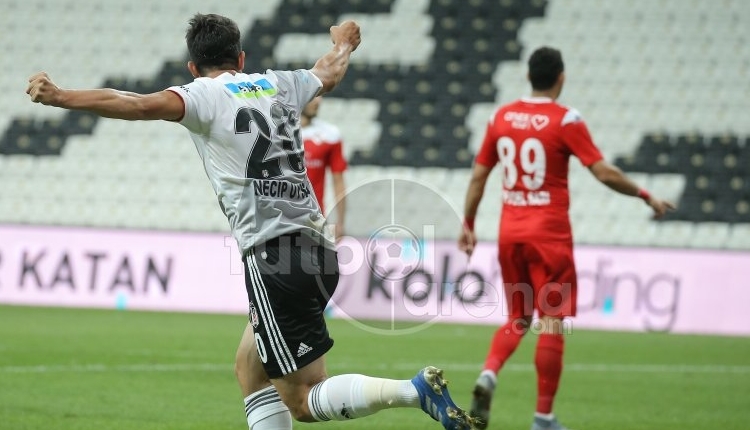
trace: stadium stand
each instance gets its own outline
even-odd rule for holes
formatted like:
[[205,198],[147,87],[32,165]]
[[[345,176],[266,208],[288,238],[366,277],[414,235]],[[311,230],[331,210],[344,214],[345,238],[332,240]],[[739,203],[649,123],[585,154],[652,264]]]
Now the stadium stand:
[[669,215],[668,219],[700,222],[707,221],[718,221],[730,223],[750,223],[750,188],[747,181],[750,176],[750,147],[740,144],[738,136],[730,134],[707,137],[694,133],[671,138],[662,134],[650,134],[645,136],[633,156],[625,156],[617,158],[617,164],[625,170],[657,174],[668,173],[685,175],[685,186],[679,200],[681,204],[677,212]]
[[[407,178],[437,188],[455,210],[427,212],[411,208],[418,223],[454,216],[461,209],[472,157],[484,132],[485,122],[496,105],[526,94],[525,59],[533,48],[546,43],[562,49],[566,62],[567,82],[561,102],[579,108],[605,154],[652,191],[678,202],[680,209],[663,222],[650,221],[642,203],[611,194],[574,161],[571,165],[572,219],[578,243],[750,249],[750,123],[743,118],[750,89],[750,31],[742,20],[750,11],[750,2],[727,0],[716,3],[697,0],[635,0],[627,3],[590,0],[268,0],[248,7],[220,2],[201,3],[201,10],[239,16],[249,57],[247,70],[307,67],[328,47],[327,27],[345,18],[356,18],[361,24],[365,42],[354,56],[349,75],[322,107],[321,116],[341,126],[352,167],[349,173],[350,189],[381,178]],[[22,90],[27,75],[44,68],[63,85],[73,87],[109,86],[136,91],[151,91],[188,80],[181,30],[194,10],[189,2],[144,3],[148,14],[129,1],[63,0],[56,2],[5,0],[0,22],[7,30],[0,65],[12,72],[1,75],[0,144],[0,178],[6,191],[0,195],[0,222],[205,231],[227,231],[193,149],[183,130],[170,124],[144,123],[135,126],[79,113],[40,108],[28,102]],[[494,176],[476,223],[482,239],[494,240],[500,205],[500,183]],[[385,196],[350,205],[350,234],[369,235],[367,220],[391,201]],[[43,12],[57,18],[53,24],[22,25],[22,18]],[[456,230],[441,222],[437,237],[454,238]],[[82,13],[92,18],[80,23]]]

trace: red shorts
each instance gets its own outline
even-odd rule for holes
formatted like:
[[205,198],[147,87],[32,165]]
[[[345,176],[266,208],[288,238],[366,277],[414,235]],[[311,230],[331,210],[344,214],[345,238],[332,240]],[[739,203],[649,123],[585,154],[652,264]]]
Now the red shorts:
[[572,244],[568,242],[546,242],[544,243],[512,243],[499,245],[499,257],[505,297],[508,304],[509,318],[514,319],[533,316],[534,309],[540,316],[561,317],[576,315],[577,279]]

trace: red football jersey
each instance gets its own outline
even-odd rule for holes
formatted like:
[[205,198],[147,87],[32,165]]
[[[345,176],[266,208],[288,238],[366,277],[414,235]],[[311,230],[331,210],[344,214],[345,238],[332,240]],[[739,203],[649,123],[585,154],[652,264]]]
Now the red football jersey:
[[304,143],[305,161],[308,176],[322,212],[325,213],[324,202],[324,194],[326,170],[330,169],[332,173],[339,173],[345,171],[347,167],[347,162],[343,155],[341,134],[338,127],[318,119],[313,119],[311,123],[300,129],[300,136]]
[[497,163],[501,164],[503,179],[503,205],[500,226],[500,241],[504,243],[539,241],[573,241],[569,217],[568,169],[570,156],[574,155],[587,167],[603,158],[599,150],[594,144],[587,128],[578,111],[559,104],[548,98],[523,98],[499,108],[491,118],[480,150],[476,157],[476,162],[488,167],[494,167]]

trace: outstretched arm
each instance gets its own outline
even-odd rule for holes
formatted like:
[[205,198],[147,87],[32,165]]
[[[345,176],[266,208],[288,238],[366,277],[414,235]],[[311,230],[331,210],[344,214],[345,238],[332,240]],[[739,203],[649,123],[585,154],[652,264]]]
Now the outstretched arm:
[[674,210],[675,206],[670,202],[653,197],[645,190],[641,188],[631,180],[617,167],[604,160],[600,160],[589,166],[589,169],[596,179],[611,189],[622,194],[641,198],[653,209],[655,218],[659,218],[665,215],[668,210]]
[[323,86],[317,95],[322,95],[333,90],[343,78],[348,67],[351,53],[357,48],[361,41],[359,25],[352,21],[346,21],[339,25],[331,27],[330,32],[334,46],[331,50],[317,61],[311,70],[322,82]]
[[33,102],[68,109],[85,110],[103,117],[127,120],[178,120],[182,117],[184,108],[183,102],[178,95],[170,91],[164,91],[148,94],[141,94],[110,89],[74,90],[60,89],[45,72],[34,74],[29,80],[29,84],[26,91]]
[[482,198],[488,177],[492,169],[491,168],[475,162],[473,167],[472,176],[466,194],[464,208],[464,218],[463,227],[459,239],[459,249],[471,257],[477,241],[474,231],[474,222],[479,205]]

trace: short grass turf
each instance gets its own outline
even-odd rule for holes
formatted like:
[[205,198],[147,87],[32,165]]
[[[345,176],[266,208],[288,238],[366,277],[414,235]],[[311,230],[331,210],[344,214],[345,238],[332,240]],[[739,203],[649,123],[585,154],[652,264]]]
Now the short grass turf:
[[[243,404],[233,373],[234,352],[246,319],[241,315],[216,315],[0,306],[0,428],[11,430],[51,429],[60,430],[217,430],[246,429]],[[672,335],[666,334],[580,331],[573,329],[566,342],[565,370],[555,409],[563,424],[578,430],[663,430],[746,429],[750,427],[750,338]],[[329,327],[336,344],[327,357],[329,373],[358,373],[404,379],[411,378],[419,368],[431,364],[445,369],[453,398],[462,406],[469,406],[470,392],[494,330],[492,326],[434,325],[407,335],[401,331],[367,330],[344,320],[330,320]],[[529,334],[501,374],[494,401],[490,429],[529,429],[534,407],[536,382],[533,361],[534,336]],[[349,422],[294,424],[298,429],[437,429],[441,426],[416,409],[386,410],[370,417]]]

